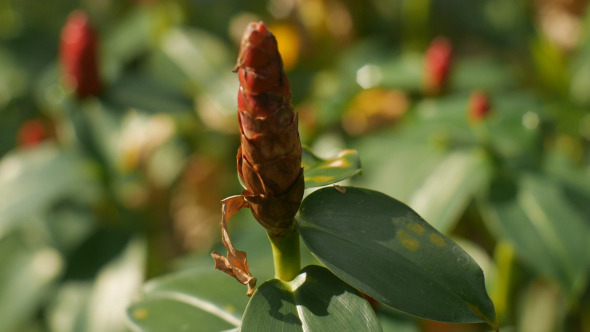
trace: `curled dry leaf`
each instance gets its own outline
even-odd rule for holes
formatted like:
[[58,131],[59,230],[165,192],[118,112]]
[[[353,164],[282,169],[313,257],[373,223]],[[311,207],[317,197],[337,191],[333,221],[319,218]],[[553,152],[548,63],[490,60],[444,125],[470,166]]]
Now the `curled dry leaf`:
[[222,218],[221,222],[222,234],[222,242],[227,251],[227,258],[215,251],[211,254],[215,261],[215,268],[222,271],[235,278],[241,283],[248,286],[247,296],[251,296],[254,292],[257,280],[250,273],[247,261],[247,256],[245,252],[235,249],[231,241],[227,228],[227,221],[236,213],[243,208],[248,206],[248,204],[241,195],[235,195],[222,200]]

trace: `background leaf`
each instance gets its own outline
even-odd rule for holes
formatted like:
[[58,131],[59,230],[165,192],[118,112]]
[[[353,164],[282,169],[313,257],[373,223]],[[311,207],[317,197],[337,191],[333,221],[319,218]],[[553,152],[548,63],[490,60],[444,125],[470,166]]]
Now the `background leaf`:
[[458,221],[475,194],[488,182],[490,169],[484,156],[478,151],[463,151],[459,150],[448,154],[425,179],[423,185],[413,193],[408,203],[411,207],[439,231],[446,234],[450,232]]
[[0,238],[0,261],[2,265],[0,269],[0,313],[0,325],[5,332],[20,331],[21,325],[32,318],[46,295],[62,273],[64,263],[61,255],[54,249],[27,239],[25,232],[12,232],[11,234]]
[[86,197],[91,198],[96,192],[96,186],[89,179],[82,156],[74,151],[62,151],[52,144],[45,144],[36,149],[15,152],[2,158],[0,165],[0,220],[0,235],[6,232],[23,218],[40,211],[44,211],[49,208],[51,204],[64,197],[75,194],[78,199]]
[[206,267],[199,267],[161,277],[153,280],[145,286],[142,299],[128,308],[128,316],[134,331],[218,331],[238,327],[241,321],[240,317],[246,306],[248,299],[244,294],[245,290],[243,285],[215,270],[210,265]]
[[301,236],[313,254],[337,275],[355,287],[379,301],[405,312],[429,319],[453,322],[478,322],[485,321],[493,325],[495,321],[494,307],[486,292],[483,274],[476,262],[455,243],[437,231],[406,205],[379,192],[351,187],[345,187],[346,192],[342,193],[332,188],[324,188],[309,195],[302,203],[298,220]]
[[517,180],[499,179],[492,186],[485,216],[491,227],[502,233],[517,250],[518,254],[529,264],[541,273],[553,277],[571,292],[579,291],[586,286],[588,270],[590,266],[590,226],[587,221],[587,216],[570,201],[556,183],[536,174],[525,174]]
[[323,159],[317,156],[308,148],[304,147],[303,149],[302,164],[304,168],[305,186],[307,188],[318,187],[332,184],[353,176],[361,172],[358,152],[354,150],[342,150],[335,158]]
[[306,266],[292,282],[283,282],[277,279],[273,279],[266,282],[256,291],[246,309],[243,319],[242,332],[255,331],[336,331],[340,330],[357,331],[381,331],[381,328],[373,310],[367,301],[353,288],[341,281],[328,270],[321,266]]

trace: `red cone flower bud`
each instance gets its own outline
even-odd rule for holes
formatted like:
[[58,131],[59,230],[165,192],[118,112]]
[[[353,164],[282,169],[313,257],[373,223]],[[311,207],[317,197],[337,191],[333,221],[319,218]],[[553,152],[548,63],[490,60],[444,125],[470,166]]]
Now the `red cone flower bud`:
[[62,31],[60,45],[60,60],[64,81],[76,94],[80,100],[93,95],[98,95],[102,88],[99,72],[98,61],[98,37],[96,32],[91,25],[87,16],[83,11],[76,11],[71,13]]
[[238,97],[238,116],[241,133],[241,146],[237,155],[239,175],[247,189],[242,193],[257,220],[273,235],[281,235],[292,223],[301,201],[304,187],[301,159],[302,150],[298,130],[298,120],[290,101],[291,94],[288,80],[283,69],[281,57],[278,51],[275,37],[269,32],[264,23],[250,23],[244,35],[236,68],[240,82]]
[[475,122],[479,122],[485,119],[489,114],[491,110],[491,106],[490,101],[488,96],[485,92],[481,91],[476,91],[471,94],[469,101],[468,108],[468,117],[470,121]]
[[452,64],[452,46],[448,39],[442,37],[438,37],[432,41],[425,55],[425,63],[426,87],[428,92],[432,94],[438,94],[443,90],[449,75]]
[[212,253],[216,268],[232,276],[248,287],[248,296],[254,292],[256,280],[250,273],[245,253],[236,249],[232,243],[227,230],[227,223],[230,217],[244,207],[249,207],[255,217],[271,237],[282,237],[291,229],[302,199],[304,188],[303,170],[301,166],[302,150],[298,130],[298,118],[290,102],[291,95],[288,80],[284,72],[281,56],[278,51],[276,40],[263,23],[250,23],[242,39],[237,65],[234,70],[238,72],[240,84],[238,95],[238,117],[241,135],[241,144],[237,156],[237,166],[239,175],[246,188],[241,195],[229,197],[222,201],[222,242],[227,251],[227,258],[216,252]]

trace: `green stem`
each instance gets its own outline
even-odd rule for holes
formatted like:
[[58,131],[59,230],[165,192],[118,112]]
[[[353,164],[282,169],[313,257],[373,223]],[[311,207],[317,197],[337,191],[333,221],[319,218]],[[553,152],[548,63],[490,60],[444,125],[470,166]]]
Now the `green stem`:
[[271,244],[273,255],[275,271],[275,278],[287,282],[293,280],[298,274],[301,268],[299,233],[295,227],[294,227],[281,237],[275,237],[269,234],[268,235]]

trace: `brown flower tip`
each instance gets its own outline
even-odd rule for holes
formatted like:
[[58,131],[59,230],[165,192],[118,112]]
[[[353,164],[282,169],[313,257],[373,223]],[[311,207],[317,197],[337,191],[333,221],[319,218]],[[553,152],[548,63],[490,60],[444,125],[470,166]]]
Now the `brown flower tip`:
[[452,46],[449,40],[444,37],[438,37],[431,42],[431,43],[425,54],[425,64],[426,86],[427,92],[431,94],[438,94],[442,92],[448,78],[452,64]]
[[291,94],[288,80],[284,72],[281,57],[278,51],[276,40],[263,23],[250,23],[244,34],[236,67],[240,82],[238,97],[238,116],[241,134],[241,145],[237,157],[239,175],[247,189],[242,193],[257,220],[264,226],[271,235],[280,236],[290,227],[300,204],[304,188],[303,175],[301,165],[301,145],[298,130],[298,120],[290,101]]
[[60,52],[59,56],[65,83],[75,92],[76,96],[80,99],[99,94],[102,88],[102,84],[100,79],[98,61],[98,37],[96,32],[91,25],[87,16],[83,11],[76,11],[71,13],[61,33],[60,48]]
[[481,91],[476,91],[471,94],[468,104],[468,117],[470,121],[475,123],[483,121],[487,117],[491,111],[491,104],[488,96],[485,92]]

